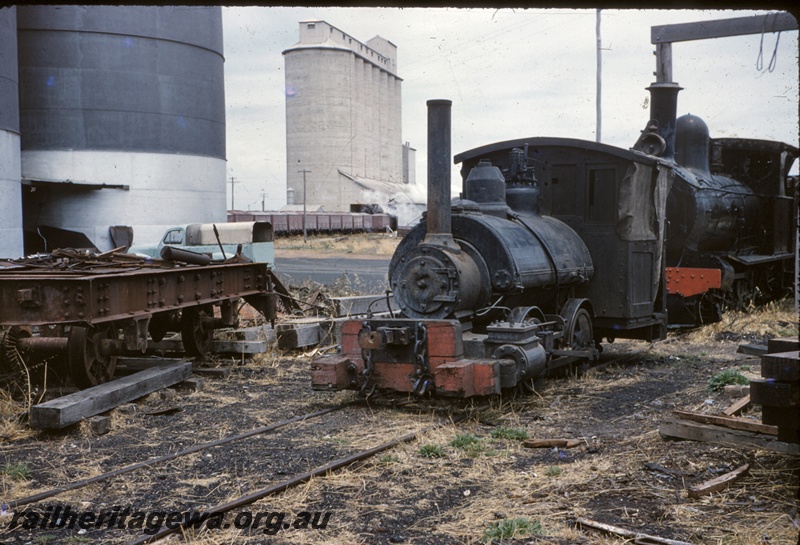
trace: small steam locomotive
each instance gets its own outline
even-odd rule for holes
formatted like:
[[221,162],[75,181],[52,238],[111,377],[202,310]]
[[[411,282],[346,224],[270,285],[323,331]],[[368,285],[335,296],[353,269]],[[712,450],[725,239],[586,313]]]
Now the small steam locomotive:
[[403,238],[390,263],[389,282],[402,316],[349,321],[343,325],[340,354],[317,358],[312,365],[312,386],[316,389],[358,389],[366,396],[377,390],[466,397],[495,394],[507,389],[533,390],[534,380],[555,368],[598,360],[601,339],[631,338],[651,341],[665,338],[669,323],[695,323],[717,319],[723,306],[754,296],[778,297],[789,280],[795,242],[796,180],[788,175],[799,150],[783,143],[736,139],[710,139],[704,122],[693,115],[675,119],[677,84],[652,84],[651,121],[631,150],[575,139],[536,137],[497,143],[464,152],[454,157],[462,166],[463,191],[457,200],[449,199],[450,101],[428,101],[428,211],[422,222]]

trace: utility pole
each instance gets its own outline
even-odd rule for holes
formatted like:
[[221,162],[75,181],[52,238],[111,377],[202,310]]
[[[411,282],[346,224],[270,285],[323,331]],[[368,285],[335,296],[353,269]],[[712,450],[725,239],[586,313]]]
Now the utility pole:
[[235,210],[235,200],[234,198],[235,184],[241,182],[236,182],[234,177],[231,177],[230,180],[232,196],[231,206],[231,210]]
[[265,198],[266,194],[263,190],[262,193],[262,212],[266,211],[265,210]]
[[305,169],[303,169],[297,172],[303,172],[303,213],[302,217],[303,235],[303,239],[305,244],[307,242],[306,219],[306,212],[307,208],[306,205],[307,201],[306,194],[306,174],[312,171]]
[[597,70],[596,97],[596,142],[601,142],[601,121],[602,117],[601,112],[601,70],[602,66],[601,59],[601,9],[596,9],[596,62]]

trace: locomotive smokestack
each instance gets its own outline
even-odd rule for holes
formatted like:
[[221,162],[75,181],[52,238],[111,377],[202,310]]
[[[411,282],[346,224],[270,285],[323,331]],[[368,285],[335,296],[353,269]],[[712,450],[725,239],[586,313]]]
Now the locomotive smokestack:
[[423,243],[448,247],[457,250],[458,246],[453,240],[451,230],[451,201],[450,197],[451,157],[451,110],[452,100],[427,100],[428,112],[428,171],[427,220],[427,234]]
[[651,97],[651,102],[650,117],[658,122],[658,126],[657,133],[664,139],[666,146],[662,156],[666,158],[672,158],[674,155],[675,137],[675,132],[677,109],[677,98],[678,92],[683,89],[676,82],[656,82],[646,89],[650,91]]

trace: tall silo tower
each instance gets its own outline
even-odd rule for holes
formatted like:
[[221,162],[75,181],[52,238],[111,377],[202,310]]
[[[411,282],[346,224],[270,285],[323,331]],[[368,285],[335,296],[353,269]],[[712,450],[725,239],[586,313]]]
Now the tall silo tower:
[[124,225],[133,226],[136,243],[152,241],[168,226],[183,223],[225,221],[225,120],[221,7],[105,6],[19,6],[17,11],[20,82],[20,120],[24,223],[27,236],[37,242],[37,227],[46,226],[84,233],[101,251],[115,247],[108,227]]
[[389,41],[378,36],[364,43],[323,21],[302,21],[300,25],[300,41],[283,52],[285,59],[287,153],[287,192],[293,192],[295,203],[303,203],[308,193],[307,204],[321,205],[330,211],[349,211],[350,205],[375,203],[376,193],[391,194],[403,184],[403,159],[401,125],[401,79],[397,75],[397,47]]
[[0,258],[17,258],[23,254],[22,208],[21,191],[18,87],[17,39],[16,34],[16,7],[11,7],[0,8]]

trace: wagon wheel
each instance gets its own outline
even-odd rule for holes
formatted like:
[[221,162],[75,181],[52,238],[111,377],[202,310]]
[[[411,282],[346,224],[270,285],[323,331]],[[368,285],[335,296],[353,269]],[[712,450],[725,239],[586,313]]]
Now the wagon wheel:
[[[535,306],[529,307],[515,307],[509,316],[509,322],[514,323],[532,323],[537,324],[545,321],[545,317],[541,309]],[[517,392],[524,394],[529,394],[534,393],[535,389],[534,385],[535,379],[531,377],[520,380],[517,386]]]
[[213,338],[213,329],[204,327],[203,323],[204,319],[213,317],[213,305],[206,305],[204,306],[184,309],[182,313],[181,322],[181,335],[185,353],[190,356],[197,357],[204,357],[210,349]]
[[117,328],[110,325],[84,327],[80,326],[73,326],[70,331],[68,339],[68,358],[70,375],[76,386],[83,389],[107,382],[112,378],[116,367],[117,359],[116,355],[110,354],[108,348],[104,347],[102,341],[107,339],[116,340],[118,336]]

